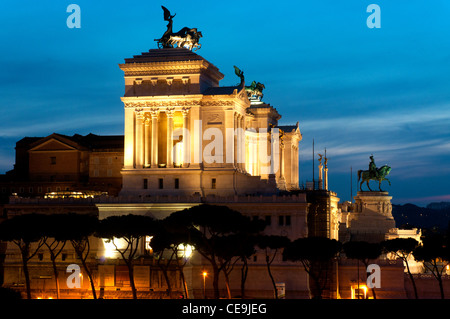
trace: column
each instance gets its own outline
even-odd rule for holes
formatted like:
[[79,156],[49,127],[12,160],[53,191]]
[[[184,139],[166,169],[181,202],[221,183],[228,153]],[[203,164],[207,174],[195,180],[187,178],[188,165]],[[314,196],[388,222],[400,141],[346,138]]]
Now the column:
[[144,167],[148,168],[151,164],[150,160],[151,148],[151,143],[150,118],[147,114],[144,119],[145,126],[144,133]]
[[130,169],[135,167],[135,113],[133,108],[125,106],[125,116],[124,139],[124,169]]
[[158,120],[159,110],[157,109],[152,109],[151,112],[152,127],[151,148],[151,165],[154,169],[158,167]]
[[[242,134],[242,138],[245,142],[245,117],[243,116],[241,116],[241,124]],[[246,146],[244,142],[243,148],[244,146],[243,152],[243,156],[244,154],[242,161],[243,161],[242,165],[242,169],[245,173],[245,150]]]
[[143,167],[143,137],[143,114],[140,112],[136,112],[136,135],[135,139],[136,143],[136,150],[135,148],[136,154],[136,168],[139,169]]
[[183,167],[188,167],[190,162],[189,139],[190,134],[188,132],[188,120],[189,108],[184,108],[182,109],[183,123]]
[[320,190],[323,189],[323,169],[322,160],[322,156],[323,155],[319,154],[320,158],[319,159],[319,179],[318,184],[319,182],[319,188]]
[[238,167],[238,147],[239,135],[239,131],[237,130],[238,126],[238,114],[236,113],[234,113],[234,124],[233,139],[234,143],[233,147],[234,155],[233,153],[234,163],[234,168],[237,169]]
[[281,142],[280,145],[280,177],[281,179],[285,179],[285,146],[283,142]]
[[237,149],[238,137],[236,133],[237,131],[237,113],[234,113],[234,122],[233,141],[234,142],[233,149],[233,158],[234,160],[233,165],[234,169],[236,169],[238,160],[237,159]]
[[237,114],[236,119],[236,133],[237,131],[236,138],[236,166],[239,172],[240,171],[244,171],[245,169],[247,153],[246,152],[246,140],[242,133],[241,120],[241,115]]
[[174,163],[173,156],[173,117],[175,109],[174,108],[166,109],[167,121],[167,166],[165,167],[172,168],[173,166],[173,161]]

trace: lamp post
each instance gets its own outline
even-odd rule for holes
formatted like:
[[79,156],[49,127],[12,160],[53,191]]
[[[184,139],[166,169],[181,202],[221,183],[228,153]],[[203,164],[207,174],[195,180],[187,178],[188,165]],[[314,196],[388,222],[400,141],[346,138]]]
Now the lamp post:
[[203,276],[203,289],[204,299],[206,299],[206,280],[207,272],[205,271],[204,270],[202,274]]

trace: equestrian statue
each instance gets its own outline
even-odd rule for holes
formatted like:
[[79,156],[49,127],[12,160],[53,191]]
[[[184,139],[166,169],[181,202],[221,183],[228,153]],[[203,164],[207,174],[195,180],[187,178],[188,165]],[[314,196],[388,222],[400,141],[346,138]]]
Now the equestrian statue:
[[391,185],[390,181],[385,177],[390,173],[391,169],[392,168],[387,165],[385,165],[377,169],[374,159],[373,155],[370,156],[369,170],[358,170],[358,182],[361,180],[359,187],[360,191],[362,191],[362,185],[365,181],[369,191],[373,191],[372,190],[369,185],[369,181],[372,180],[378,181],[379,185],[379,191],[382,191],[381,186],[381,182],[384,180],[388,181],[389,185]]

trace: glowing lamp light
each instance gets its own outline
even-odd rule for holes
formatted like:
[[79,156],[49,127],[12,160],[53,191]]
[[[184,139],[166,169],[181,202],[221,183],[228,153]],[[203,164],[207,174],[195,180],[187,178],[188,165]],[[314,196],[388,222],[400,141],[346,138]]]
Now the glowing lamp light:
[[203,277],[206,277],[207,276],[207,272],[205,271],[202,273]]
[[187,258],[189,258],[192,254],[194,249],[193,246],[189,245],[180,244],[178,248],[180,249],[178,250],[182,253],[182,257]]
[[358,290],[358,286],[353,286],[351,290],[351,299],[358,299],[358,295],[362,290],[363,294],[362,299],[365,299],[367,295],[368,288],[366,285],[360,284],[359,287],[359,292]]

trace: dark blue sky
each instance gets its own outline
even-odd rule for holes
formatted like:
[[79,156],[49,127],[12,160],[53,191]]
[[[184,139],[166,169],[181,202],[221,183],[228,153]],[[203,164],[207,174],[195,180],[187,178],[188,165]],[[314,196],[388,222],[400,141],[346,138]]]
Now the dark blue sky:
[[[312,179],[312,142],[314,138],[316,154],[327,148],[330,187],[343,200],[350,200],[350,167],[353,169],[353,196],[356,192],[356,170],[367,169],[370,155],[374,155],[377,165],[389,164],[392,168],[390,176],[392,186],[383,185],[393,197],[393,203],[411,202],[422,206],[432,201],[450,200],[450,168],[447,164],[450,151],[450,2],[446,0],[420,1],[413,0],[277,1],[204,1],[200,3],[183,1],[132,1],[75,0],[67,1],[41,0],[19,0],[3,3],[0,11],[1,67],[0,78],[0,113],[2,120],[0,132],[0,173],[13,168],[15,142],[25,136],[45,136],[55,132],[66,134],[123,134],[123,105],[120,100],[124,90],[123,72],[117,67],[124,59],[156,47],[154,39],[159,38],[166,29],[161,4],[175,12],[174,31],[186,26],[196,27],[203,33],[202,48],[197,52],[219,68],[225,76],[220,85],[235,85],[239,80],[234,74],[233,64],[244,70],[247,81],[255,80],[265,84],[264,101],[274,106],[283,115],[280,124],[295,124],[298,120],[303,137],[300,147],[300,182]],[[81,7],[81,29],[68,29],[66,7],[73,2]],[[368,29],[366,7],[373,2],[381,7],[381,29]]]

